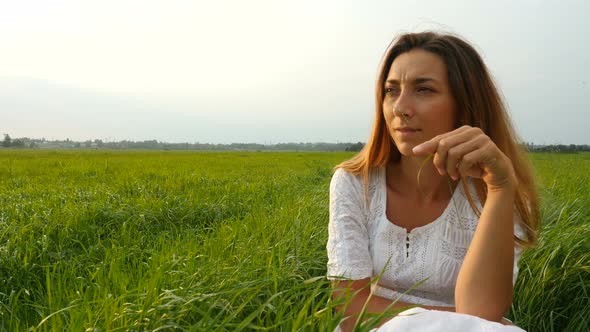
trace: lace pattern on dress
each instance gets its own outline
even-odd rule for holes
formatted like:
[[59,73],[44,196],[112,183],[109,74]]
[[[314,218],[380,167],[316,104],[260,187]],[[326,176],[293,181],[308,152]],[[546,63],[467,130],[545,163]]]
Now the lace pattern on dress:
[[467,252],[467,248],[465,248],[449,242],[443,239],[441,239],[441,252],[445,255],[452,258],[459,260],[463,260]]

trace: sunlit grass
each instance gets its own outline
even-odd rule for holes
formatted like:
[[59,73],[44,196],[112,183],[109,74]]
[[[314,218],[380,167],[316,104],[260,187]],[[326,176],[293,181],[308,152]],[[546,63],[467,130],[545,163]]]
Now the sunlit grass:
[[590,331],[590,172],[590,154],[531,154],[536,169],[542,201],[542,230],[538,246],[526,252],[521,260],[519,277],[517,281],[511,316],[530,331]]
[[[325,277],[328,206],[328,186],[333,166],[352,155],[335,153],[224,153],[61,151],[19,151],[1,150],[0,155],[0,330],[72,331],[149,330],[332,330],[339,320],[333,313],[329,284]],[[590,303],[587,293],[590,282],[589,178],[590,155],[533,155],[543,193],[543,231],[539,247],[524,254],[512,314],[518,324],[532,331],[577,331],[588,325]]]

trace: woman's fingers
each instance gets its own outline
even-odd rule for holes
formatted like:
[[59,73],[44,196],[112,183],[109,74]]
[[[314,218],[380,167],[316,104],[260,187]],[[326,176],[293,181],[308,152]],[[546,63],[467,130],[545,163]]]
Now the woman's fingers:
[[467,126],[463,126],[450,132],[435,136],[435,137],[414,147],[412,150],[415,155],[421,155],[434,154],[439,148],[439,143],[440,141],[454,136],[467,130],[467,129],[472,127]]
[[[458,147],[466,142],[472,141],[482,131],[476,128],[464,126],[456,130],[439,136],[438,136],[427,142],[433,151],[434,155],[433,162],[438,171],[441,175],[447,173],[451,176],[456,176],[456,166],[462,155],[467,152]],[[471,145],[465,147],[471,147]]]
[[464,155],[458,167],[458,173],[462,175],[477,178],[482,178],[484,173],[484,172],[479,163],[485,156],[485,150],[481,149],[477,149],[470,152]]
[[463,175],[482,179],[487,185],[489,191],[505,188],[514,188],[516,180],[511,162],[497,147],[491,140],[480,148],[464,155],[460,164],[458,172]]
[[465,175],[464,171],[465,170],[459,167],[464,161],[465,156],[469,153],[477,150],[482,148],[490,140],[484,135],[479,135],[467,141],[454,146],[448,150],[445,166],[448,174],[456,181],[460,176]]
[[509,186],[514,182],[512,174],[513,172],[511,163],[490,139],[480,128],[465,126],[438,136],[413,148],[414,155],[420,155],[433,154],[433,163],[437,170],[441,175],[448,174],[455,180],[462,176],[469,176],[483,179],[488,184],[488,188],[499,188],[503,186]]

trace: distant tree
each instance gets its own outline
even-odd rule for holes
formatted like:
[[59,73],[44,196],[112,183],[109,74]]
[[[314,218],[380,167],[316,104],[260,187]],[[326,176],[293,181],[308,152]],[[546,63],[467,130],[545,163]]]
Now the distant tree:
[[2,146],[7,148],[11,146],[11,139],[9,135],[10,134],[4,134],[4,139],[2,143]]
[[99,139],[95,139],[94,142],[94,144],[95,142],[98,148],[99,146],[99,148],[103,146],[103,141]]
[[345,151],[354,152],[356,152],[361,151],[364,146],[364,143],[360,142],[355,143],[345,148]]
[[25,142],[21,139],[15,139],[10,145],[11,147],[18,148],[25,148]]

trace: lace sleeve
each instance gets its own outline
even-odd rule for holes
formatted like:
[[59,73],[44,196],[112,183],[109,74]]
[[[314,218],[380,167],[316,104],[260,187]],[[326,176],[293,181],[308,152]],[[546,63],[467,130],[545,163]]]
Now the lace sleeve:
[[[515,284],[518,276],[519,270],[518,264],[523,252],[523,248],[519,245],[515,244],[514,255],[513,278],[513,285]],[[518,238],[523,239],[526,237],[524,230],[520,224],[521,218],[517,212],[515,212],[514,217],[514,233]]]
[[369,250],[369,237],[365,209],[364,191],[360,181],[352,175],[342,169],[338,169],[333,176],[330,185],[330,201],[327,251],[328,255],[327,273],[330,280],[345,278],[355,280],[372,277],[372,262]]

